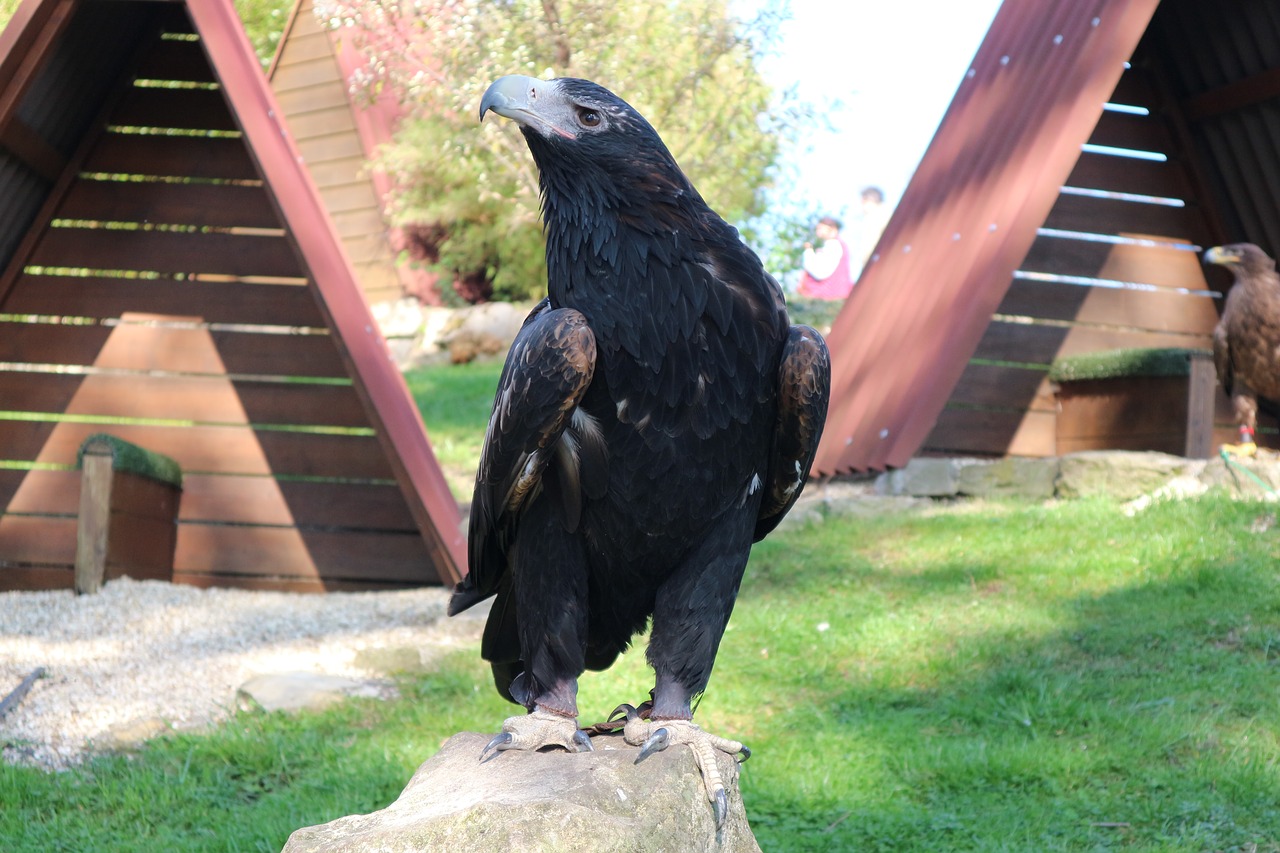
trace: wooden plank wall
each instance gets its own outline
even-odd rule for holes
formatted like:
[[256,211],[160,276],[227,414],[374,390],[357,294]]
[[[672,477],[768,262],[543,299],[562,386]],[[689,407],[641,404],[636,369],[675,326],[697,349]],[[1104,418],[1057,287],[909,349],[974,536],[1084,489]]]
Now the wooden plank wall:
[[377,589],[439,582],[426,548],[318,306],[295,246],[284,229],[184,13],[144,53],[136,80],[126,80],[100,135],[85,142],[81,162],[64,195],[37,229],[22,272],[0,302],[0,589],[72,586],[79,475],[73,468],[77,449],[89,434],[105,431],[178,460],[186,476],[180,508],[174,580],[190,584],[290,590]]
[[316,19],[311,0],[301,0],[272,70],[271,84],[326,207],[335,224],[369,304],[399,299],[404,293],[396,269],[396,255],[390,244],[380,199],[366,167],[366,153],[353,116],[346,83],[336,59],[333,44]]
[[[1143,67],[1128,68],[1032,247],[1014,277],[983,338],[920,453],[929,454],[1052,456],[1055,452],[1055,399],[1046,372],[1055,358],[1087,352],[1138,347],[1185,347],[1209,349],[1220,294],[1208,286],[1199,256],[1212,234],[1176,120],[1168,114],[1154,81]],[[1218,441],[1231,440],[1230,413],[1225,396],[1218,392]]]

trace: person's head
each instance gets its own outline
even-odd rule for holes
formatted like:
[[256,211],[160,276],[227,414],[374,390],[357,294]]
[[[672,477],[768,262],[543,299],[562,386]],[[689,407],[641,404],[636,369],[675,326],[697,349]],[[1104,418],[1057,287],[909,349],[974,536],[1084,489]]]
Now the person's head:
[[860,194],[861,201],[864,207],[883,204],[884,200],[884,194],[882,190],[875,186],[868,186],[863,188]]
[[839,234],[843,224],[836,218],[829,216],[825,216],[820,219],[815,227],[815,234],[821,239],[826,240],[835,239]]

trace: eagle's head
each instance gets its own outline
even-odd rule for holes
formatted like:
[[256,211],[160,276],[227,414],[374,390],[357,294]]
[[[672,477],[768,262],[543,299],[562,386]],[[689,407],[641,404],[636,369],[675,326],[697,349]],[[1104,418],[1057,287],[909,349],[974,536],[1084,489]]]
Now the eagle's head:
[[1275,271],[1275,261],[1256,245],[1249,243],[1235,243],[1211,248],[1204,253],[1204,262],[1223,266],[1238,274],[1259,274]]
[[518,122],[539,170],[544,198],[544,213],[548,219],[561,212],[558,205],[575,210],[574,218],[581,222],[602,210],[617,212],[627,208],[648,210],[650,215],[698,196],[654,128],[640,113],[611,91],[591,81],[574,78],[544,80],[518,75],[500,77],[489,86],[480,102],[480,119],[489,111]]

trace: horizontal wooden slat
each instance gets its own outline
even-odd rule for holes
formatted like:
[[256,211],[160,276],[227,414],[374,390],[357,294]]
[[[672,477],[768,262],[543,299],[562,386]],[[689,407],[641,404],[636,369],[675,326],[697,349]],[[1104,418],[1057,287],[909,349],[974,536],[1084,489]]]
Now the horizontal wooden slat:
[[171,40],[160,40],[141,58],[135,73],[139,79],[209,83],[217,82],[202,47],[198,42]]
[[1173,207],[1113,199],[1071,195],[1060,195],[1044,223],[1045,228],[1106,234],[1138,233],[1192,242],[1195,235],[1203,231],[1199,212],[1188,207]]
[[[69,374],[41,374],[0,370],[0,410],[39,412],[64,412],[79,387],[83,377]],[[1,457],[4,449],[0,449]]]
[[366,157],[355,155],[313,164],[309,168],[317,186],[322,189],[337,184],[348,184],[363,180],[368,180],[363,171],[366,166]]
[[[278,578],[214,575],[192,572],[175,573],[174,582],[204,588],[232,588],[249,590],[315,594],[334,592],[387,591],[420,587],[422,583],[392,582],[383,582],[376,579],[357,581],[325,580],[297,578]],[[0,584],[4,580],[0,574]]]
[[194,184],[159,182],[124,182],[81,180],[73,184],[56,212],[56,218],[78,220],[220,227],[281,228],[282,224],[264,187],[226,184]]
[[294,62],[287,67],[279,68],[272,84],[279,84],[282,90],[290,90],[336,82],[341,84],[341,73],[332,57],[320,56],[313,59]]
[[366,156],[358,134],[351,129],[344,128],[336,130],[323,127],[313,129],[312,133],[306,136],[296,135],[295,137],[309,167],[337,159]]
[[[389,484],[278,480],[268,477],[229,476],[185,474],[177,513],[180,521],[289,526],[316,528],[416,532],[417,528],[398,486]],[[31,470],[0,469],[0,511],[44,515],[78,515],[81,473],[76,470]]]
[[310,141],[315,137],[353,133],[354,129],[349,110],[344,108],[332,108],[295,116],[290,119],[290,126],[298,139]]
[[70,565],[53,568],[37,568],[15,567],[6,565],[4,555],[0,553],[0,592],[9,591],[72,589],[74,585],[74,565]]
[[1122,326],[1166,332],[1211,333],[1218,316],[1213,299],[1169,292],[1081,286],[1069,283],[1014,280],[997,310],[1001,314]]
[[1054,437],[1055,415],[1041,411],[1025,413],[953,408],[943,410],[923,446],[923,451],[929,453],[944,453],[948,455],[1013,456],[1051,456],[1055,454]]
[[391,265],[393,259],[384,235],[340,235],[353,265],[368,264],[372,262]]
[[372,206],[365,209],[346,212],[335,212],[331,217],[338,232],[343,239],[364,238],[376,243],[389,251],[388,240],[388,224],[378,207]]
[[370,578],[386,581],[427,584],[438,582],[421,536],[409,534],[303,533],[290,529],[214,526],[184,524],[179,526],[174,572],[184,574],[223,574],[240,576],[293,577],[355,581]]
[[1160,117],[1137,115],[1106,110],[1100,117],[1089,139],[1090,144],[1133,150],[1157,152],[1168,155],[1174,148],[1172,136]]
[[953,389],[949,401],[954,404],[994,408],[1019,409],[1027,408],[1042,411],[1054,411],[1054,396],[1047,378],[1047,370],[1037,370],[1003,366],[971,363],[967,366]]
[[[174,569],[173,582],[207,588],[212,587],[316,593],[331,592],[355,592],[359,590],[398,589],[440,584],[428,562],[422,562],[419,573],[414,573],[407,561],[396,566],[397,579],[384,579],[374,574],[357,575],[350,579],[335,571],[332,576],[272,574],[244,574],[182,569]],[[71,589],[74,581],[74,564],[39,567],[5,565],[4,549],[0,546],[0,592],[17,589]],[[273,551],[260,555],[263,562],[292,549],[276,547]],[[379,547],[385,543],[365,541],[363,545]]]
[[257,180],[260,176],[242,139],[206,137],[169,137],[108,133],[102,135],[89,154],[82,171],[116,174],[145,175],[233,180]]
[[1209,348],[1209,336],[1183,335],[1090,327],[1062,327],[1012,323],[996,320],[991,322],[973,355],[974,359],[1049,365],[1057,357],[1111,349],[1163,347]]
[[42,515],[78,515],[82,472],[76,469],[60,470],[34,470],[0,469],[0,512]]
[[281,481],[260,477],[229,477],[192,475],[185,478],[180,518],[185,522],[207,521],[301,526],[307,528],[356,529],[413,532],[417,529],[398,486],[391,484],[367,484],[312,481]]
[[0,409],[24,412],[71,412],[75,414],[159,420],[185,420],[208,424],[300,425],[338,427],[369,427],[368,418],[353,386],[269,382],[233,381],[220,377],[105,374],[86,377],[68,375],[0,371]]
[[304,13],[297,18],[287,43],[284,47],[280,61],[271,80],[274,89],[280,78],[280,72],[288,67],[311,60],[333,56],[333,50],[328,35],[314,23],[314,17]]
[[1177,432],[1165,429],[1151,432],[1128,432],[1124,434],[1109,435],[1099,438],[1059,438],[1055,447],[1056,454],[1060,455],[1100,449],[1138,451],[1148,451],[1182,455],[1185,447],[1185,437],[1182,432]]
[[70,365],[85,365],[126,370],[156,370],[178,372],[280,376],[347,377],[333,340],[323,335],[260,334],[248,332],[212,331],[196,328],[173,328],[124,325],[119,327],[34,324],[0,322],[0,360]]
[[22,323],[0,322],[0,361],[10,361],[73,365],[92,364],[111,333],[111,329],[99,326],[83,327],[32,325]]
[[2,305],[6,313],[86,317],[101,319],[118,318],[128,312],[197,317],[206,322],[322,328],[326,325],[312,292],[305,286],[216,281],[117,279],[89,277],[21,276]]
[[327,210],[334,216],[344,213],[379,209],[378,200],[371,184],[366,180],[349,184],[331,185],[321,189],[321,195]]
[[383,300],[373,298],[372,294],[379,293],[392,294],[384,298],[396,299],[401,295],[403,288],[394,260],[389,254],[353,264],[355,273],[370,305]]
[[[373,436],[309,434],[290,433],[281,431],[256,431],[256,438],[276,474],[317,477],[335,477],[362,480],[393,480],[394,476],[379,440]],[[188,467],[194,470],[206,470],[193,465]]]
[[105,432],[172,458],[186,471],[213,472],[227,474],[268,474],[372,480],[392,480],[393,474],[377,439],[371,436],[315,434],[258,430],[242,427],[172,427],[125,424],[59,423],[51,430],[46,422],[0,421],[0,447],[26,449],[37,446],[40,462],[61,465],[74,465],[78,448],[92,433]]
[[216,331],[212,335],[227,371],[234,374],[322,377],[346,377],[347,373],[334,342],[330,337],[318,335],[271,335]]
[[349,101],[341,78],[336,72],[331,80],[313,84],[293,86],[276,90],[278,103],[286,115],[291,117],[316,111],[337,108],[349,108]]
[[110,118],[110,124],[127,127],[149,127],[201,130],[235,131],[238,127],[228,107],[223,93],[219,90],[187,90],[130,88],[113,111]]
[[1066,186],[1160,197],[1186,199],[1192,195],[1189,179],[1182,165],[1172,161],[1155,161],[1121,157],[1088,152],[1082,152],[1066,182]]
[[1172,288],[1206,290],[1207,284],[1199,255],[1193,250],[1166,246],[1073,239],[1042,235],[1037,238],[1019,268],[1026,271],[1097,278]]
[[284,237],[205,233],[190,234],[163,232],[115,231],[95,229],[59,228],[46,231],[29,260],[29,264],[49,267],[124,270],[145,270],[166,273],[196,273],[247,276],[301,277],[305,273],[293,248]]
[[[43,477],[49,475],[47,479],[55,479],[62,482],[51,482],[43,486],[41,492],[45,497],[34,502],[48,512],[74,514],[78,512],[79,472],[55,471],[30,472],[18,469],[0,468],[0,514],[6,511],[13,497],[26,478],[34,473],[38,473]],[[10,449],[6,448],[0,456],[8,458]],[[73,499],[67,497],[73,493],[77,496]]]
[[[24,565],[29,566],[58,566],[73,567],[75,562],[77,522],[75,518],[35,518],[13,515],[2,515],[0,519],[0,566]],[[0,575],[7,574],[7,569],[0,569]]]
[[235,392],[251,423],[258,424],[295,424],[343,427],[368,427],[370,423],[366,411],[353,386],[243,382],[234,384]]

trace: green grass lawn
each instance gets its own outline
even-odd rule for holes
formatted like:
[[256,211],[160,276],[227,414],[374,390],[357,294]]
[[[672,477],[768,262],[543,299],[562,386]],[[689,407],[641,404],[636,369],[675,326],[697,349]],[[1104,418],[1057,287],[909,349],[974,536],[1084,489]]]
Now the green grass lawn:
[[474,484],[475,470],[502,365],[502,361],[490,359],[459,365],[441,365],[410,370],[404,375],[410,391],[422,413],[432,446],[455,498],[469,503]]
[[[1046,505],[960,504],[839,520],[776,534],[757,547],[698,719],[705,727],[746,740],[755,752],[741,779],[748,814],[764,851],[1005,850],[1280,851],[1280,525],[1274,505],[1206,497],[1126,516],[1116,503],[1089,500]],[[211,734],[157,740],[136,758],[106,758],[64,775],[0,766],[0,848],[7,851],[98,850],[278,850],[292,829],[389,804],[418,765],[458,730],[492,731],[513,709],[497,697],[477,652],[450,656],[434,673],[403,684],[405,698],[392,702],[356,701],[328,712],[294,717],[245,713]],[[588,722],[648,692],[649,675],[638,649],[610,671],[583,677],[580,703]],[[497,371],[473,365],[468,376],[410,380],[421,399],[458,380],[491,388]],[[460,447],[468,429],[461,404],[426,417],[434,438],[455,427]]]

